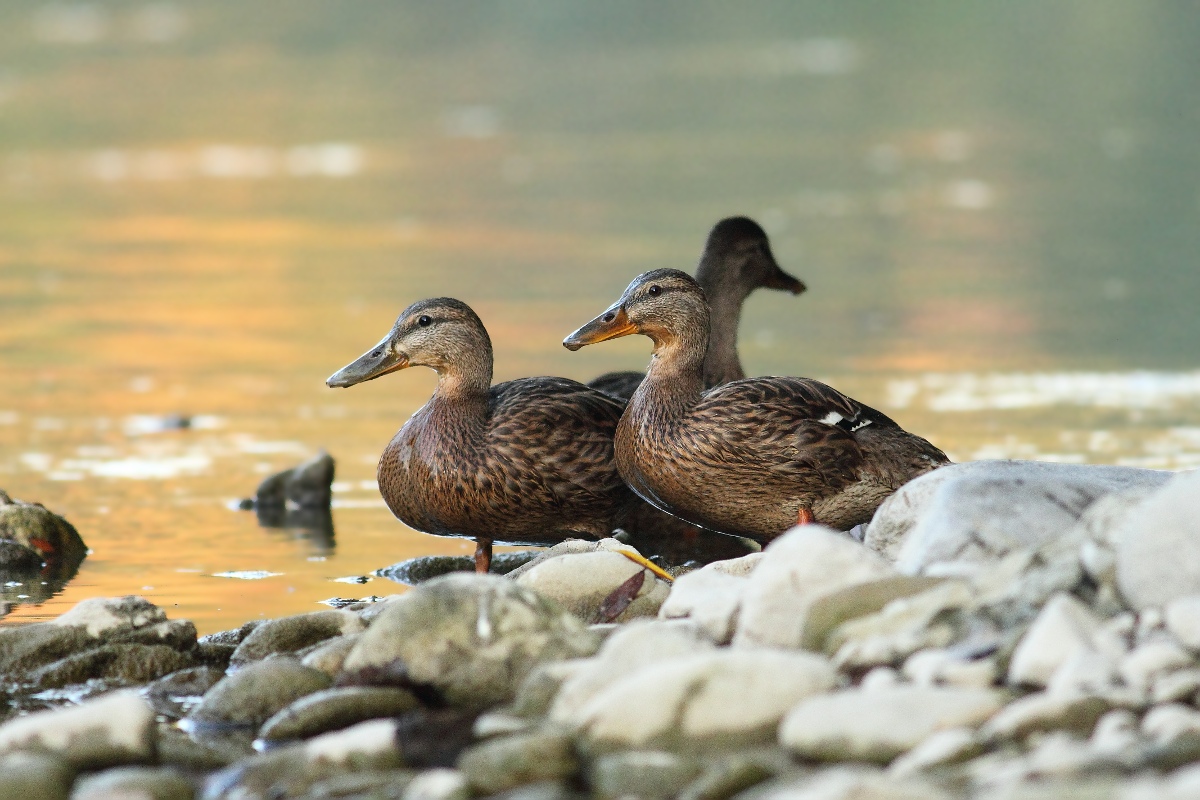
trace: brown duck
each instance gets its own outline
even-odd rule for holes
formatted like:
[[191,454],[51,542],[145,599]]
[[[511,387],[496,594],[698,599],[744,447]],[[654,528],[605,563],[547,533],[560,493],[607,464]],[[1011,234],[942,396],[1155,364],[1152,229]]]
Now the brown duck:
[[[706,295],[711,309],[709,342],[704,365],[704,386],[708,388],[746,377],[737,352],[738,325],[743,304],[749,295],[758,288],[776,289],[798,295],[807,290],[804,283],[781,269],[774,258],[767,235],[759,225],[747,217],[730,217],[720,221],[710,231],[696,271],[696,279]],[[605,373],[589,382],[589,386],[626,400],[633,396],[645,373],[631,371]]]
[[628,404],[616,432],[616,464],[628,484],[649,503],[705,528],[768,542],[796,523],[818,522],[844,530],[869,520],[881,502],[908,480],[948,463],[946,456],[926,440],[903,430],[892,419],[814,380],[791,377],[768,377],[737,380],[707,391],[703,389],[710,314],[703,290],[693,278],[678,270],[659,269],[638,276],[613,306],[563,340],[568,350],[634,333],[648,336],[653,342],[653,355],[646,377]]
[[374,348],[326,380],[329,387],[348,387],[411,366],[426,366],[438,372],[438,383],[432,398],[406,422],[383,452],[378,465],[378,482],[383,498],[395,516],[410,527],[430,534],[473,538],[476,543],[476,570],[488,571],[493,543],[548,545],[570,538],[598,539],[608,535],[640,501],[627,489],[615,467],[612,438],[624,404],[600,392],[562,377],[533,377],[491,385],[493,358],[491,341],[479,317],[464,303],[447,297],[418,301],[403,311],[389,333]]

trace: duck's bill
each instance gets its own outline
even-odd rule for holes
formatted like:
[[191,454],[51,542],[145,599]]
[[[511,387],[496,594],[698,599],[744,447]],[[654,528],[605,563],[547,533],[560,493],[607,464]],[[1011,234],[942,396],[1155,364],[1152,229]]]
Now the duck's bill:
[[377,378],[389,373],[409,367],[409,361],[406,356],[394,353],[388,345],[388,339],[386,338],[375,347],[329,377],[326,382],[329,388],[347,388],[357,384]]
[[623,307],[618,305],[613,307],[575,331],[563,340],[563,344],[568,350],[576,351],[584,346],[636,333],[637,329],[629,320]]
[[789,292],[795,295],[799,295],[807,290],[807,286],[802,281],[777,267],[771,276],[769,276],[765,284],[766,288]]

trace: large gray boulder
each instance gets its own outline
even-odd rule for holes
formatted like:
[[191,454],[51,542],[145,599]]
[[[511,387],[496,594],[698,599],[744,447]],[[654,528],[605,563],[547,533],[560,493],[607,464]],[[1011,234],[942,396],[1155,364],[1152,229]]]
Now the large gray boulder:
[[894,562],[899,571],[914,575],[939,562],[992,560],[1019,549],[1036,549],[1068,531],[1092,504],[1106,495],[1167,484],[1173,474],[1163,471],[1103,465],[1079,465],[1026,461],[978,461],[947,466],[917,478],[901,488],[880,506],[867,530],[864,544]]
[[1168,484],[1138,505],[1135,511],[1124,518],[1115,531],[1117,584],[1122,595],[1131,606],[1139,610],[1167,603],[1177,598],[1200,593],[1200,470],[1177,474]]
[[591,655],[599,645],[599,637],[574,615],[508,578],[490,575],[454,574],[430,580],[388,604],[346,656],[339,682],[369,685],[399,685],[431,690],[451,705],[482,708],[509,700],[530,670],[543,661]]

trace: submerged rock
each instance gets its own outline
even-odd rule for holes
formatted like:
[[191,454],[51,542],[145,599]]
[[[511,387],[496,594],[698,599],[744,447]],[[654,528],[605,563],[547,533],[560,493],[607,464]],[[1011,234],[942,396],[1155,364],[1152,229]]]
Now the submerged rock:
[[451,705],[481,708],[511,699],[519,683],[539,661],[590,655],[600,642],[573,614],[504,577],[454,574],[431,580],[386,605],[346,658],[339,682],[423,688]]
[[254,507],[262,509],[268,508],[287,509],[328,509],[332,498],[331,488],[335,471],[335,460],[327,453],[323,451],[312,458],[295,467],[270,476],[260,483],[254,499]]

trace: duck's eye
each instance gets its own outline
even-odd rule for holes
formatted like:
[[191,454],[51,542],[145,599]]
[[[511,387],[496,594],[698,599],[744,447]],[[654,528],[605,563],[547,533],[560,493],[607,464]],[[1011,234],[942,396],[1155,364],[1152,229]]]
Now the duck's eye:
[[421,315],[417,321],[419,326],[426,327],[430,325],[432,321],[430,317],[426,315]]
[[661,288],[657,285],[651,285],[648,290],[648,294],[651,296],[658,296],[662,292]]

